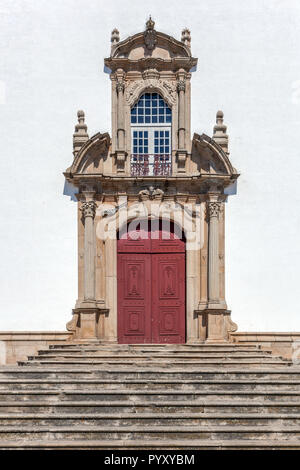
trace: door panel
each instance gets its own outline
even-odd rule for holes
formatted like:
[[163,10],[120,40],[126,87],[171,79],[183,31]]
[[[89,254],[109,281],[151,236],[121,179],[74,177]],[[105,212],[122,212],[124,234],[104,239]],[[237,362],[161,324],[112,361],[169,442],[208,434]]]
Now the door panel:
[[142,224],[123,234],[118,241],[118,337],[120,343],[185,343],[185,244],[178,234],[174,234],[174,227],[166,228],[160,224]]
[[124,254],[118,253],[118,337],[120,343],[140,343],[151,342],[151,311],[150,296],[151,274],[151,259],[149,254]]
[[151,254],[152,264],[152,341],[158,343],[185,343],[185,257],[184,253],[161,254]]

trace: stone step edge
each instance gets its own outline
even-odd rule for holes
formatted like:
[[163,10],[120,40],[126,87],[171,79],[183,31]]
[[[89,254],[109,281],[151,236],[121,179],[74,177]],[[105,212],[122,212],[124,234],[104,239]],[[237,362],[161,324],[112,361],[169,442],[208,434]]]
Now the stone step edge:
[[202,433],[210,432],[221,433],[261,433],[268,432],[284,434],[287,433],[300,433],[300,426],[293,426],[275,429],[273,426],[267,425],[262,425],[253,427],[249,426],[235,426],[231,427],[227,425],[212,426],[206,425],[199,425],[179,427],[175,430],[173,427],[165,426],[144,427],[144,425],[126,426],[121,427],[105,426],[89,426],[76,426],[76,428],[73,426],[54,426],[44,425],[39,427],[36,426],[20,428],[20,426],[0,426],[0,434],[7,433],[54,433],[59,432],[64,433],[71,432],[69,433],[98,432],[131,433],[137,432],[152,433],[177,433],[181,434],[193,432]]
[[0,384],[16,385],[35,384],[54,384],[61,385],[66,384],[70,385],[75,384],[91,384],[95,385],[108,384],[132,384],[130,385],[139,384],[165,384],[188,385],[192,384],[235,385],[237,384],[242,385],[249,385],[247,384],[256,385],[300,385],[300,380],[284,380],[280,379],[276,380],[266,379],[230,379],[226,380],[202,379],[182,379],[182,382],[178,383],[178,380],[166,379],[165,380],[159,379],[125,379],[121,380],[105,379],[34,379],[11,379],[0,379]]
[[[73,359],[81,358],[110,359],[112,358],[116,360],[119,359],[131,359],[135,360],[156,359],[184,359],[186,358],[191,360],[204,359],[216,359],[220,358],[224,359],[224,355],[221,353],[189,355],[158,355],[160,354],[152,355],[134,355],[130,354],[126,355],[104,354],[82,354],[84,353],[76,354],[65,354],[67,353],[59,354],[48,354],[45,353],[32,356],[28,356],[28,360],[42,359],[63,358],[68,358]],[[265,358],[270,359],[274,359],[285,360],[279,356],[273,356],[268,354],[260,353],[253,354],[249,353],[244,353],[244,355],[237,354],[231,353],[227,353],[225,358],[236,358],[249,359],[255,358],[263,359]]]
[[42,413],[26,414],[22,413],[18,414],[16,413],[0,414],[0,419],[19,419],[21,420],[36,419],[50,420],[55,419],[80,419],[80,420],[109,419],[113,420],[126,419],[134,420],[137,419],[181,419],[196,419],[200,420],[207,419],[215,420],[222,419],[248,419],[263,420],[267,419],[274,420],[279,420],[300,419],[300,413],[286,414],[272,414],[242,413],[231,414],[225,413],[211,414],[213,413],[173,413],[175,414],[169,413],[124,413],[120,414],[116,413],[108,414],[110,413],[98,413],[91,415],[87,415],[83,417],[82,413],[76,413],[50,414]]
[[54,449],[58,448],[65,449],[79,448],[86,449],[113,449],[111,450],[122,449],[195,449],[200,448],[219,449],[229,448],[238,449],[248,449],[279,448],[300,449],[300,441],[296,440],[269,440],[265,441],[259,440],[231,440],[227,442],[223,440],[169,440],[164,441],[160,440],[142,440],[138,441],[116,440],[107,441],[99,440],[76,440],[78,441],[71,440],[47,442],[39,441],[25,441],[21,440],[18,442],[0,441],[0,449],[24,448],[29,449]]
[[218,370],[221,367],[233,367],[244,366],[251,370],[256,370],[256,368],[270,366],[270,369],[280,370],[285,367],[291,367],[294,365],[289,361],[276,361],[272,360],[264,361],[256,361],[252,360],[246,361],[236,361],[232,360],[224,361],[192,362],[182,361],[184,362],[171,361],[167,363],[156,361],[129,361],[78,361],[74,360],[70,361],[42,361],[22,361],[18,362],[18,366],[23,369],[30,367],[40,367],[47,366],[52,367],[58,366],[60,371],[62,367],[71,366],[80,368],[85,367],[89,367],[93,368],[98,367],[111,367],[113,371],[115,367],[122,367],[122,371],[126,367],[142,368],[146,371],[153,367],[157,367],[161,370],[169,368],[181,367],[185,366],[192,370],[199,367],[206,368],[216,367]]
[[19,374],[28,373],[76,373],[93,374],[96,372],[103,372],[115,374],[127,374],[134,373],[147,374],[151,373],[158,374],[173,374],[177,373],[182,374],[218,374],[222,375],[231,373],[236,374],[268,374],[272,375],[279,374],[296,374],[300,376],[300,369],[297,365],[295,368],[292,364],[289,368],[280,368],[276,369],[272,368],[265,369],[265,368],[255,369],[251,368],[243,369],[223,369],[177,369],[155,368],[140,369],[108,368],[89,369],[77,368],[46,368],[40,365],[36,366],[32,364],[26,366],[28,367],[21,367],[17,366],[14,368],[9,368],[6,366],[0,369],[0,377],[2,373],[21,373]]
[[267,390],[256,391],[254,390],[246,391],[248,390],[167,390],[163,389],[145,390],[136,390],[132,389],[126,390],[108,389],[106,390],[51,390],[0,390],[0,395],[11,395],[15,396],[30,395],[56,395],[60,396],[65,395],[127,395],[131,396],[138,395],[222,395],[220,396],[229,395],[273,395],[291,395],[300,396],[300,391],[287,390],[283,391]]
[[258,407],[300,407],[300,402],[270,402],[266,401],[258,402],[248,401],[242,402],[241,401],[235,402],[234,401],[228,402],[221,401],[213,402],[211,401],[207,402],[195,400],[191,402],[181,401],[161,401],[157,402],[153,401],[140,402],[120,401],[70,401],[60,402],[26,401],[22,402],[12,401],[0,402],[0,408],[7,407],[73,407],[124,407],[148,407],[153,406],[157,408],[166,406],[175,407],[183,406],[184,407],[197,407],[195,406],[211,407],[215,406],[220,407]]

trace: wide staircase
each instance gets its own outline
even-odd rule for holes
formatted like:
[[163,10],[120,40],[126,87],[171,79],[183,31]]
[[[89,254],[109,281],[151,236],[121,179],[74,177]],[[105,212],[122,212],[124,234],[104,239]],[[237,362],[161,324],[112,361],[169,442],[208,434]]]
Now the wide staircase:
[[300,449],[300,367],[257,347],[229,344],[167,345],[113,345],[96,343],[82,344],[66,344],[52,346],[16,366],[1,366],[0,371],[0,449],[181,449]]

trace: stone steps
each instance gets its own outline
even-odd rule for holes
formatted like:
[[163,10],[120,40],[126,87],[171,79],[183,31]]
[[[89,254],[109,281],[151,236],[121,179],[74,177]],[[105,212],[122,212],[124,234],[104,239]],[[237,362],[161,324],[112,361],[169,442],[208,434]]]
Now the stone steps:
[[131,440],[135,441],[155,439],[160,440],[180,439],[183,440],[187,439],[200,441],[202,439],[216,440],[249,439],[260,439],[265,440],[269,439],[281,441],[287,440],[291,437],[300,444],[300,426],[286,426],[284,431],[275,428],[271,426],[236,426],[232,427],[228,426],[182,426],[176,429],[164,426],[129,426],[125,428],[120,427],[102,426],[91,426],[87,427],[79,426],[61,427],[48,426],[34,427],[22,427],[12,426],[0,427],[0,438],[5,440],[28,439],[32,440],[36,439],[55,440],[64,439],[73,440],[96,439],[109,441],[112,440]]
[[296,413],[300,412],[300,401],[288,401],[284,400],[275,402],[243,400],[232,400],[228,399],[210,400],[167,400],[138,400],[130,402],[130,400],[97,401],[93,400],[85,401],[81,400],[73,401],[53,401],[49,400],[12,401],[0,402],[0,413],[32,412],[36,413],[51,412],[69,413],[74,412],[79,413],[83,413],[83,417],[88,414],[109,412],[112,413],[131,413],[141,412],[164,413],[169,412],[176,413],[180,413],[184,408],[185,412],[212,413],[218,412],[235,413],[250,413],[254,411],[258,413]]
[[118,390],[122,388],[130,393],[135,390],[152,390],[154,391],[162,389],[167,390],[177,390],[192,391],[196,390],[213,392],[214,390],[226,393],[228,391],[258,391],[264,393],[267,389],[271,392],[291,391],[300,392],[300,380],[274,380],[266,379],[239,380],[235,379],[229,380],[206,380],[186,379],[180,382],[178,380],[166,379],[149,380],[145,379],[109,380],[85,379],[58,379],[0,379],[0,391],[7,391],[44,390],[108,390]]
[[249,439],[217,440],[185,440],[180,439],[164,440],[132,440],[128,439],[120,440],[79,440],[64,440],[42,441],[36,440],[30,441],[26,439],[17,441],[1,441],[1,448],[7,450],[14,450],[12,449],[25,450],[42,450],[70,450],[74,449],[79,450],[122,450],[126,449],[145,450],[224,450],[228,449],[233,450],[299,450],[299,441],[295,439],[284,440],[280,439],[276,440],[271,439],[265,440]]
[[0,369],[0,379],[22,378],[31,379],[51,378],[54,379],[78,379],[79,376],[82,379],[98,379],[125,380],[140,379],[154,381],[158,379],[170,379],[183,381],[188,379],[201,380],[215,380],[220,378],[230,380],[241,379],[256,380],[254,379],[275,380],[283,380],[286,378],[290,380],[300,380],[300,367],[280,367],[258,368],[240,367],[235,369],[223,366],[212,368],[189,368],[186,363],[186,369],[173,368],[169,366],[168,368],[140,368],[135,367],[127,368],[107,367],[103,368],[97,367],[90,368],[76,367],[44,367],[40,366],[15,367],[11,368],[5,367]]
[[[29,360],[47,360],[55,358],[60,359],[70,358],[71,359],[89,359],[120,360],[129,359],[132,361],[144,360],[149,358],[154,359],[176,360],[181,359],[195,360],[202,359],[224,359],[224,353],[211,351],[208,353],[201,352],[193,353],[184,352],[179,354],[161,353],[156,352],[147,354],[145,353],[123,353],[115,354],[110,352],[102,353],[89,351],[85,353],[81,351],[72,352],[68,351],[60,351],[53,353],[53,351],[47,351],[39,351],[39,354],[34,356],[29,356]],[[244,351],[240,352],[230,352],[226,353],[226,359],[232,358],[236,359],[265,358],[274,360],[275,358],[279,361],[282,361],[282,358],[272,356],[270,352],[251,351],[247,352]]]
[[138,424],[143,425],[153,425],[176,426],[180,420],[180,426],[219,426],[235,425],[240,426],[272,426],[273,430],[280,427],[284,429],[288,426],[300,426],[300,413],[279,414],[269,413],[258,414],[254,412],[252,413],[213,413],[164,413],[119,413],[103,413],[89,414],[84,417],[79,413],[33,413],[0,413],[0,426],[42,426],[46,425],[53,426],[84,426],[87,428],[92,425],[118,427],[125,427]]
[[[101,360],[85,358],[81,359],[63,359],[57,358],[52,360],[50,359],[38,359],[40,360],[30,359],[30,362],[20,361],[17,363],[22,366],[37,366],[41,365],[58,366],[72,365],[93,367],[101,365],[115,366],[119,366],[123,365],[127,367],[132,366],[137,366],[145,368],[156,366],[158,367],[181,366],[187,366],[187,360],[175,360],[177,359],[169,360],[157,361],[150,357],[145,360],[133,361],[135,360]],[[246,358],[240,359],[233,359],[227,358],[223,359],[220,358],[216,359],[189,360],[188,365],[195,367],[210,367],[216,365],[228,365],[237,367],[241,367],[242,364],[256,366],[267,365],[265,364],[281,367],[291,365],[290,361],[283,362],[280,358],[260,358],[250,359]]]
[[120,345],[89,343],[82,344],[58,344],[42,350],[17,366],[0,367],[0,449],[199,449],[262,449],[300,449],[300,367],[255,346],[251,347],[231,344],[163,345]]
[[93,403],[107,401],[125,401],[129,403],[148,402],[153,402],[153,400],[165,400],[194,402],[200,399],[205,400],[217,401],[221,398],[223,404],[223,399],[230,399],[232,403],[237,403],[242,400],[265,402],[275,404],[284,400],[298,404],[300,403],[300,391],[270,391],[266,389],[262,391],[235,391],[231,390],[207,391],[198,390],[194,391],[156,390],[136,390],[127,391],[129,390],[97,390],[83,391],[65,390],[61,391],[57,390],[52,390],[0,391],[0,403],[13,401],[20,402],[47,400],[52,404],[58,401],[93,401]]
[[143,350],[146,352],[157,351],[190,351],[203,350],[208,351],[210,350],[223,351],[244,349],[251,350],[262,350],[259,346],[250,344],[245,345],[237,343],[219,343],[209,344],[205,343],[189,344],[177,344],[173,345],[167,344],[122,344],[102,343],[97,341],[96,343],[91,342],[87,343],[62,343],[50,345],[48,350],[68,350],[68,349],[85,351],[90,350],[104,351],[109,350],[117,352],[128,350],[134,351]]

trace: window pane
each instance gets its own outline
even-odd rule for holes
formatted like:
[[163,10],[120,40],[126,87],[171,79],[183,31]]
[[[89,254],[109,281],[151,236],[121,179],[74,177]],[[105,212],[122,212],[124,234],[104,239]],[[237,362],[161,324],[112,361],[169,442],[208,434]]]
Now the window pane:
[[[144,123],[148,124],[155,123],[172,123],[172,114],[171,110],[158,93],[146,93],[140,97],[138,101],[131,110],[131,121],[133,124],[140,123]],[[159,113],[159,117],[157,116]]]

